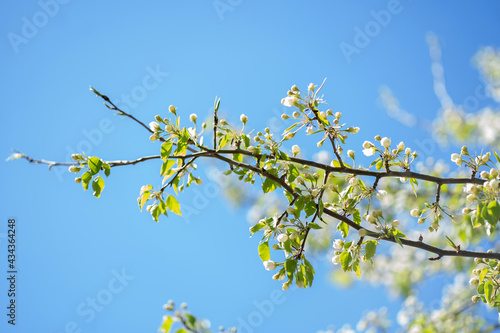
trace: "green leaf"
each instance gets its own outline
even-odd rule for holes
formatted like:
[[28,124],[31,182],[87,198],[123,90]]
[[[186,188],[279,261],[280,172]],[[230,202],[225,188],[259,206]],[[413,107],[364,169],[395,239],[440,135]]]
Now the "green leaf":
[[264,261],[270,260],[270,252],[269,245],[268,241],[267,241],[260,244],[259,243],[258,250],[259,256],[263,262]]
[[102,165],[102,161],[97,157],[90,157],[88,161],[89,171],[90,169],[91,173],[95,175],[96,174],[100,171]]
[[491,220],[488,222],[494,226],[497,224],[500,218],[500,203],[497,201],[492,201],[488,204],[487,209],[487,211],[490,216],[491,216]]
[[242,137],[244,142],[244,148],[247,149],[250,145],[250,139],[247,135],[243,134],[242,133]]
[[482,283],[484,278],[488,272],[488,268],[483,268],[480,273],[479,276],[479,282]]
[[269,178],[268,179],[267,176],[262,185],[263,192],[265,193],[269,193],[275,190],[276,189],[278,184]]
[[348,270],[350,264],[352,259],[351,253],[349,251],[345,251],[341,253],[340,258],[341,266],[344,272]]
[[161,171],[161,176],[163,176],[167,177],[165,180],[169,178],[172,175],[167,172],[176,164],[176,161],[174,160],[168,160],[162,164]]
[[312,200],[310,200],[305,206],[304,211],[306,214],[306,218],[314,214],[316,210],[316,205],[314,201]]
[[88,171],[81,175],[83,189],[86,190],[88,189],[88,186],[91,180],[93,175],[92,174],[90,171]]
[[366,242],[365,249],[366,259],[369,260],[374,257],[375,253],[376,255],[376,250],[377,242],[378,241],[372,240]]
[[493,295],[493,285],[492,281],[488,280],[484,285],[484,294],[488,305],[490,305],[492,300],[491,299]]
[[321,218],[324,210],[324,205],[322,200],[319,200],[318,205],[319,206],[318,209],[319,207],[318,212],[318,217]]
[[295,123],[290,126],[286,129],[284,130],[283,135],[287,134],[287,133],[299,124],[298,122],[296,123]]
[[174,213],[180,216],[182,216],[180,208],[180,205],[176,198],[172,195],[170,195],[167,197],[166,204],[168,209]]
[[163,332],[168,333],[170,332],[172,324],[173,324],[173,318],[172,320],[171,316],[167,316],[163,322],[159,330],[163,330]]
[[186,314],[187,319],[188,317],[188,322],[194,327],[196,323],[196,318],[193,316],[187,313]]
[[310,285],[311,287],[313,282],[315,271],[313,267],[308,260],[304,258],[306,272],[306,276],[309,287]]
[[164,160],[170,156],[172,149],[173,144],[171,141],[167,141],[163,143],[162,142],[161,149],[161,158]]
[[297,266],[297,264],[296,260],[288,259],[285,263],[285,270],[287,271],[287,275],[290,280],[292,279]]
[[294,164],[290,164],[289,167],[289,173],[288,182],[291,183],[300,175],[300,173],[296,166]]
[[103,162],[102,167],[104,171],[105,176],[108,177],[110,174],[110,168],[109,164],[105,163],[104,164]]
[[159,214],[160,216],[161,212],[159,205],[154,205],[150,212],[152,216],[156,223],[157,221],[158,223]]
[[322,229],[322,227],[317,224],[313,222],[311,222],[307,225],[313,229]]
[[361,216],[359,210],[356,209],[353,215],[352,214],[353,220],[354,222],[359,225],[361,222]]
[[97,198],[99,198],[104,187],[105,186],[104,181],[100,176],[98,176],[93,180],[92,185],[92,187],[94,191],[93,195]]
[[243,155],[241,154],[233,154],[233,160],[239,162],[243,162]]
[[379,160],[376,164],[376,169],[379,170],[382,168],[384,162],[383,160]]
[[493,152],[493,153],[495,156],[499,164],[500,164],[500,158],[498,154],[494,151]]
[[453,241],[445,234],[445,236],[448,240],[448,242],[447,242],[452,248],[456,249],[457,247]]
[[187,150],[187,140],[186,140],[182,137],[178,139],[176,151],[175,149],[173,156],[180,156],[185,155],[185,154]]
[[344,222],[340,222],[337,227],[337,229],[341,232],[341,236],[344,238],[346,238],[348,236],[349,232],[349,226]]
[[141,196],[140,196],[138,201],[141,212],[144,205],[148,200],[151,193],[152,192],[146,191],[144,192],[143,192]]
[[417,197],[416,187],[418,184],[417,180],[413,178],[409,178],[411,179],[409,180],[412,187],[412,189],[414,193],[415,197]]
[[352,269],[355,273],[360,280],[361,278],[361,269],[359,265],[359,261],[357,259],[352,265]]

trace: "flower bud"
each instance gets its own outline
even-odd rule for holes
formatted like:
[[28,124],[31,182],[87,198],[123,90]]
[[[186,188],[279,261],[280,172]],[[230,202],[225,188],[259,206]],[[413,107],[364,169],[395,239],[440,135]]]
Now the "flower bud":
[[283,282],[282,289],[283,291],[287,290],[289,287],[289,285],[286,281],[284,284]]
[[373,145],[372,143],[368,141],[364,141],[363,145],[362,146],[363,148],[368,149],[374,146]]
[[365,237],[367,234],[367,230],[363,228],[362,228],[358,230],[358,233],[360,237]]
[[300,147],[297,145],[293,145],[292,148],[292,152],[294,155],[294,156],[300,153]]
[[156,114],[155,119],[156,121],[160,123],[163,122],[163,118],[161,116],[157,115]]
[[499,185],[499,181],[495,179],[491,179],[493,180],[490,180],[490,187],[495,190],[498,189]]
[[365,216],[365,220],[370,223],[375,223],[376,221],[375,217],[373,217],[373,216],[369,214]]
[[289,140],[293,138],[295,134],[292,132],[290,132],[286,134],[284,138],[285,140]]
[[342,114],[340,112],[336,112],[335,114],[335,118],[339,119],[340,117],[341,119]]
[[381,139],[381,145],[385,148],[389,148],[391,144],[391,140],[389,138],[385,137]]
[[477,303],[480,299],[480,296],[478,295],[473,295],[471,299],[473,303]]
[[462,213],[465,215],[469,214],[471,211],[471,209],[467,207],[466,207],[462,209]]
[[406,148],[405,150],[405,154],[408,155],[412,154],[411,153],[411,149],[410,148]]
[[292,114],[293,118],[297,118],[301,115],[300,114],[298,111],[294,111]]
[[399,220],[395,220],[392,222],[392,226],[395,227],[397,227],[399,224],[400,223]]
[[312,83],[311,82],[308,86],[308,90],[310,91],[314,91],[315,87],[316,86]]
[[76,173],[80,172],[81,168],[80,168],[76,166],[70,166],[68,170],[73,173]]
[[319,189],[316,188],[312,190],[311,193],[313,197],[316,197],[319,193]]
[[418,224],[423,224],[425,222],[425,218],[419,218],[418,220]]
[[474,194],[471,194],[467,195],[466,199],[467,201],[472,202],[476,200],[476,196]]
[[294,214],[295,212],[295,211],[294,207],[290,206],[289,205],[286,209],[287,213],[290,214]]
[[355,155],[355,152],[352,150],[348,150],[347,153],[348,157],[349,157],[353,159],[354,159]]
[[340,263],[340,255],[336,255],[332,257],[332,263],[336,265]]
[[464,145],[461,149],[461,153],[459,154],[463,155],[467,155],[469,154],[468,151],[467,147],[465,146]]
[[469,284],[473,286],[477,286],[479,283],[479,279],[476,277],[474,277],[469,280]]
[[175,106],[171,105],[169,107],[169,112],[175,114],[176,114],[176,110]]
[[380,135],[376,135],[374,138],[374,140],[379,141],[381,140],[381,136]]
[[77,183],[81,183],[81,179],[82,181],[81,177],[77,177],[76,179],[75,177],[75,182]]
[[412,209],[410,213],[411,216],[414,217],[418,217],[420,214],[419,210],[415,208],[416,209]]
[[76,161],[80,161],[84,160],[84,157],[80,154],[73,154],[72,153],[71,158]]
[[194,123],[195,123],[197,119],[197,115],[193,113],[193,114],[190,115],[190,121]]
[[403,142],[402,141],[398,144],[397,149],[397,150],[401,152],[405,150],[405,146]]
[[246,115],[242,114],[240,116],[240,121],[244,124],[246,124],[248,120],[248,117]]
[[312,134],[314,131],[313,127],[312,126],[308,126],[310,127],[307,127],[306,131],[308,135]]
[[158,123],[154,122],[150,122],[149,124],[150,130],[154,132],[158,132],[160,129],[160,127]]
[[327,117],[326,113],[323,111],[322,111],[319,113],[321,118],[324,119],[328,118]]
[[290,118],[288,115],[284,114],[282,114],[281,117],[281,119],[286,120]]
[[486,171],[482,171],[480,174],[481,177],[485,179],[489,179],[490,176],[488,172]]

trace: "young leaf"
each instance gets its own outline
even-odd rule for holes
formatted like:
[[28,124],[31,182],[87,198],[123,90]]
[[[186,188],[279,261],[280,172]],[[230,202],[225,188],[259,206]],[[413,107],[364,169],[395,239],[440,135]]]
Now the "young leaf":
[[286,268],[288,278],[291,280],[296,269],[297,265],[297,264],[296,260],[288,259],[285,263],[285,270]]
[[270,252],[269,245],[268,241],[267,241],[260,244],[259,243],[258,250],[259,256],[263,262],[264,261],[270,260]]
[[367,242],[366,241],[365,250],[366,259],[369,260],[375,256],[376,252],[377,241],[373,240],[371,240]]
[[276,189],[278,184],[269,178],[268,179],[267,176],[262,185],[263,192],[265,193],[269,193],[275,190]]
[[161,146],[161,157],[164,161],[168,156],[170,156],[172,148],[173,143],[170,141],[165,141]]
[[100,171],[102,165],[102,161],[97,157],[90,157],[88,161],[89,171],[90,169],[91,173],[95,175],[96,174]]
[[289,173],[288,182],[291,183],[300,175],[299,171],[295,165],[291,164],[289,166]]
[[180,205],[176,198],[172,195],[170,195],[167,197],[166,204],[168,209],[176,214],[180,216],[182,216],[180,208]]
[[93,195],[97,198],[99,198],[104,187],[104,180],[99,176],[95,178],[92,183],[92,187],[94,191]]
[[88,186],[92,178],[92,173],[89,171],[88,171],[81,175],[83,189],[86,190],[88,189]]
[[341,253],[340,258],[341,266],[344,272],[348,270],[350,264],[352,259],[351,253],[349,251],[345,251]]
[[166,316],[166,317],[161,326],[159,329],[160,330],[165,333],[169,333],[171,329],[172,323],[173,325],[173,319],[170,317],[172,316]]
[[109,164],[105,163],[104,164],[103,162],[102,167],[104,171],[105,176],[108,177],[110,174],[110,168]]

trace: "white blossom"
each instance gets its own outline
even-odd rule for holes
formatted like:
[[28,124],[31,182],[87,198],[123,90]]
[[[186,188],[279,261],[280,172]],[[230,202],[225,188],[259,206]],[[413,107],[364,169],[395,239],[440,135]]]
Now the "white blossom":
[[343,246],[343,240],[339,239],[336,239],[333,243],[333,248],[338,250],[342,248]]
[[275,262],[271,260],[266,260],[268,261],[264,261],[263,264],[266,270],[271,271],[269,270],[274,270],[276,268],[276,264]]
[[298,101],[298,99],[294,96],[288,96],[284,98],[283,98],[281,102],[284,106],[290,107],[295,105]]
[[300,153],[300,147],[297,145],[293,145],[292,148],[292,152],[295,156],[296,155]]

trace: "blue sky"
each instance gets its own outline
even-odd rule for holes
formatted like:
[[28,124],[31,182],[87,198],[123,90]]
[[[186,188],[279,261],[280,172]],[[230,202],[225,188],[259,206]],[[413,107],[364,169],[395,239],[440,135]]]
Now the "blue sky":
[[[221,111],[229,121],[237,121],[241,112],[249,116],[248,128],[262,129],[285,110],[279,102],[293,83],[304,87],[310,82],[320,83],[326,77],[325,98],[333,110],[343,112],[345,121],[362,129],[350,143],[355,150],[361,148],[361,142],[379,133],[416,149],[431,141],[430,153],[440,155],[444,151],[432,142],[425,128],[407,128],[387,115],[377,102],[380,85],[388,85],[401,102],[404,109],[422,119],[433,120],[440,105],[433,92],[426,33],[432,31],[440,40],[449,93],[459,102],[472,94],[480,81],[469,59],[481,46],[500,45],[500,5],[494,2],[366,1],[168,1],[118,2],[33,0],[11,3],[0,13],[2,98],[0,155],[3,161],[15,148],[34,157],[62,161],[79,149],[107,160],[130,159],[158,153],[158,145],[148,140],[148,133],[130,121],[113,116],[88,89],[90,84],[146,123],[157,114],[167,115],[168,104],[176,105],[180,114],[207,117],[215,96],[221,96]],[[387,303],[393,319],[399,302],[387,299],[385,292],[361,285],[344,291],[328,283],[329,260],[319,260],[314,288],[310,290],[291,290],[281,295],[281,287],[262,266],[256,250],[258,239],[249,239],[245,208],[235,209],[220,199],[220,187],[206,179],[205,184],[180,196],[181,204],[198,207],[188,218],[172,216],[155,224],[147,212],[140,213],[136,201],[141,185],[160,183],[158,162],[113,169],[100,200],[83,191],[64,168],[48,172],[47,168],[20,161],[0,163],[2,169],[0,244],[2,277],[6,270],[7,218],[16,218],[18,229],[17,254],[18,275],[17,322],[15,329],[6,323],[6,279],[0,281],[1,332],[26,332],[33,329],[43,332],[155,332],[161,322],[162,306],[168,299],[187,302],[196,315],[210,319],[213,325],[237,326],[261,316],[263,321],[251,329],[256,332],[315,332],[331,324],[356,323],[364,309],[373,309]],[[267,311],[258,309],[279,293],[280,297]],[[316,146],[302,147],[307,157],[316,152]],[[364,41],[356,34],[371,29]],[[346,55],[347,43],[357,51]],[[92,310],[92,299],[98,299],[97,310]]]

